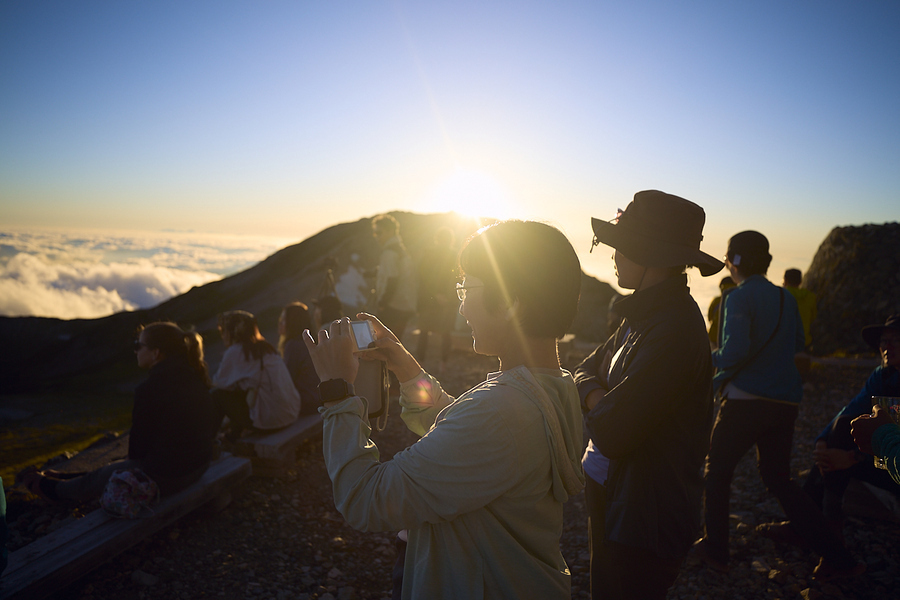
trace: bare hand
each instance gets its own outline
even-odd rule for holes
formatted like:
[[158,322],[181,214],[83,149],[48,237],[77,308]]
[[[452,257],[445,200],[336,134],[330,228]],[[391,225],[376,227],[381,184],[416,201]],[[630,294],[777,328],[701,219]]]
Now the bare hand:
[[819,440],[816,444],[816,448],[813,453],[814,460],[816,465],[822,473],[848,469],[857,463],[856,457],[854,452],[835,448],[828,448],[826,442]]
[[405,348],[394,333],[384,326],[377,317],[367,313],[358,313],[356,318],[369,321],[372,325],[375,333],[375,340],[376,348],[362,353],[360,357],[367,360],[381,360],[385,362],[388,369],[395,373],[399,382],[403,383],[412,379],[421,372],[422,368],[417,361]]
[[607,391],[600,389],[596,389],[587,394],[585,401],[585,405],[589,411],[593,409],[605,395]]
[[874,454],[871,444],[871,438],[875,430],[883,425],[892,423],[889,412],[877,405],[874,409],[874,415],[863,415],[856,418],[851,421],[851,434],[860,450],[869,454]]
[[354,355],[354,346],[350,333],[349,318],[346,317],[323,326],[318,335],[318,344],[314,341],[309,330],[304,330],[303,339],[308,349],[320,382],[332,379],[343,379],[352,385],[356,378],[359,366],[358,357]]

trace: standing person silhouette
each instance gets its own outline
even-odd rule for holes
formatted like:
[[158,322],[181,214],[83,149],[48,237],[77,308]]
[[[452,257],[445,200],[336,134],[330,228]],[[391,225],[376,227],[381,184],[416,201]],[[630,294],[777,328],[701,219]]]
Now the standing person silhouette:
[[375,287],[376,315],[400,340],[404,336],[406,327],[416,310],[416,294],[413,263],[400,237],[399,224],[392,215],[384,214],[372,219],[373,234],[381,249]]
[[613,257],[619,287],[635,291],[615,302],[615,312],[624,318],[616,333],[576,368],[575,377],[591,440],[582,460],[586,478],[586,501],[589,518],[591,591],[593,599],[664,599],[700,527],[700,505],[703,485],[701,472],[712,422],[713,372],[706,329],[700,310],[688,291],[685,266],[697,266],[704,277],[720,272],[724,264],[699,249],[706,215],[700,206],[677,196],[653,190],[636,193],[633,201],[611,222],[592,219],[596,244],[601,243],[616,249]]
[[725,263],[738,287],[725,297],[721,347],[713,353],[713,361],[718,370],[714,381],[723,397],[712,435],[706,467],[705,505],[705,536],[695,545],[697,556],[718,571],[727,571],[729,556],[729,506],[731,481],[736,464],[751,447],[756,446],[759,473],[768,490],[775,496],[794,527],[822,557],[813,575],[822,580],[858,574],[865,570],[865,564],[855,562],[812,499],[791,479],[790,462],[794,426],[802,394],[802,382],[793,357],[806,346],[803,325],[793,296],[764,278],[771,261],[768,239],[757,231],[743,231],[729,239]]

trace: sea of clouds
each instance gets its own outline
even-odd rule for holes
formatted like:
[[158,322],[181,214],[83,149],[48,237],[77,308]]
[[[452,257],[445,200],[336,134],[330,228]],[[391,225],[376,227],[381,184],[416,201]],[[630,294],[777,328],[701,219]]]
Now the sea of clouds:
[[218,235],[189,232],[135,233],[68,231],[0,230],[0,315],[55,317],[65,319],[103,317],[120,311],[151,307],[192,288],[248,268],[293,241],[280,238]]

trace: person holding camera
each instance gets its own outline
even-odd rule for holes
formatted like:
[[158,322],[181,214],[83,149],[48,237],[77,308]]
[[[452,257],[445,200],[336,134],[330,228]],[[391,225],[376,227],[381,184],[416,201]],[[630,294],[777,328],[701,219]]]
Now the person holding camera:
[[558,229],[536,222],[506,221],[482,229],[469,239],[459,258],[464,281],[457,285],[461,313],[471,327],[475,352],[500,357],[499,371],[457,398],[450,397],[376,317],[359,314],[373,325],[376,348],[365,354],[385,361],[401,383],[401,416],[409,428],[423,437],[387,462],[379,462],[377,446],[369,439],[365,400],[352,391],[360,362],[348,319],[338,320],[319,332],[318,345],[307,331],[304,337],[321,380],[324,424],[323,452],[334,490],[335,504],[351,526],[364,531],[408,530],[408,545],[403,568],[402,598],[570,598],[570,574],[559,547],[563,521],[563,502],[583,488],[583,476],[580,468],[581,424],[578,395],[571,375],[560,369],[556,340],[565,334],[576,312],[581,280],[580,264],[570,243]]

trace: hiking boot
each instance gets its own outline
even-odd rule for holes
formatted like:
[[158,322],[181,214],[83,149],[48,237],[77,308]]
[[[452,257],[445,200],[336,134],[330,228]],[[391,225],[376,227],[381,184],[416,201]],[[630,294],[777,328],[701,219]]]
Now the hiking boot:
[[859,576],[866,571],[866,563],[860,561],[855,563],[851,561],[849,565],[844,566],[832,561],[826,559],[822,557],[813,572],[813,578],[822,582],[827,582],[839,579]]
[[757,526],[756,531],[761,535],[776,542],[792,545],[804,549],[811,549],[808,541],[795,530],[789,521],[774,523],[764,523]]

